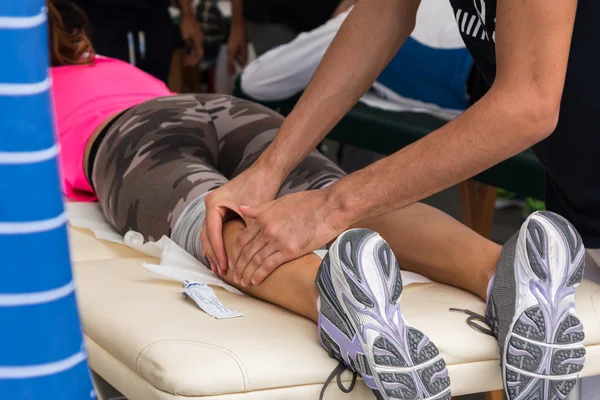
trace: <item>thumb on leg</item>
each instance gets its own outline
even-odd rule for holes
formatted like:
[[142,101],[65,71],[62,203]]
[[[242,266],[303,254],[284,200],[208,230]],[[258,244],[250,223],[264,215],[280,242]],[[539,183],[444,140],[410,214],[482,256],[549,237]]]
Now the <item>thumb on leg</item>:
[[241,207],[240,205],[240,210],[244,217],[255,218],[261,213],[261,207],[259,206],[250,206],[242,205]]

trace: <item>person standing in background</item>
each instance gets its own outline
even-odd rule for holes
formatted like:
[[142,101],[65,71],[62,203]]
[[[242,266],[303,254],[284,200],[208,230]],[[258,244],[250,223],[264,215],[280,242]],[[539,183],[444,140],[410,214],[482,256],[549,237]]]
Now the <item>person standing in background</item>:
[[357,0],[232,0],[232,10],[231,29],[228,44],[228,62],[230,71],[233,72],[235,61],[244,66],[247,60],[247,43],[251,42],[258,57],[269,50],[282,44],[289,43],[300,33],[312,30],[322,25],[332,17],[348,9],[355,4]]
[[[73,0],[82,9],[88,17],[90,22],[92,43],[98,54],[126,61],[161,80],[167,82],[174,42],[174,26],[168,11],[170,0]],[[203,36],[201,28],[192,11],[192,0],[176,0],[181,10],[180,31],[183,39],[190,48],[185,60],[186,66],[195,66],[199,64],[203,55]]]

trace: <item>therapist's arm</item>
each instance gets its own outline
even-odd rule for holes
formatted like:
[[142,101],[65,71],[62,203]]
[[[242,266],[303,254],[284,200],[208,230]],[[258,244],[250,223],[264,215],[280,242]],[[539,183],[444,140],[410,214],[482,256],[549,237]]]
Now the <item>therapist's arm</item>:
[[416,14],[420,0],[359,0],[342,25],[337,35],[325,55],[306,90],[294,109],[286,119],[273,142],[261,156],[255,165],[269,170],[278,171],[280,182],[309,154],[368,89],[408,37],[414,28]]
[[228,41],[228,66],[230,73],[235,73],[235,62],[239,63],[243,68],[246,64],[247,60],[247,49],[248,45],[246,31],[245,20],[243,12],[244,6],[243,0],[231,0],[231,22],[230,33]]
[[292,169],[302,161],[367,90],[413,30],[420,0],[358,0],[356,5],[349,14],[322,60],[304,94],[290,115],[286,118],[274,140],[252,166],[222,187],[212,192],[205,198],[206,216],[201,235],[202,248],[214,271],[225,275],[228,263],[223,244],[222,233],[223,220],[233,212],[241,216],[240,206],[264,204],[274,199],[282,182]]
[[[521,151],[551,134],[556,127],[564,84],[577,0],[555,0],[550,8],[546,0],[502,0],[498,5],[496,41],[497,73],[493,86],[483,98],[457,119],[397,153],[346,177],[330,187],[321,190],[291,194],[258,207],[240,207],[242,215],[252,219],[237,240],[241,253],[232,255],[236,278],[246,284],[258,284],[278,266],[320,247],[360,220],[400,208],[466,179],[487,168]],[[326,118],[320,113],[323,122],[330,123],[336,118]],[[304,148],[297,140],[294,145]],[[307,133],[311,139],[317,135]],[[311,110],[309,103],[305,108]]]
[[199,65],[204,55],[203,40],[203,32],[201,27],[194,14],[192,6],[193,0],[178,0],[179,7],[181,12],[180,30],[181,36],[184,41],[190,48],[189,53],[185,55],[184,62],[186,66],[190,67]]
[[349,223],[405,206],[462,181],[522,151],[545,138],[553,132],[557,124],[567,65],[577,3],[577,0],[556,0],[550,8],[546,0],[502,0],[498,4],[496,39],[497,75],[491,89],[482,99],[455,120],[397,153],[343,179],[331,188],[330,206],[340,220]]

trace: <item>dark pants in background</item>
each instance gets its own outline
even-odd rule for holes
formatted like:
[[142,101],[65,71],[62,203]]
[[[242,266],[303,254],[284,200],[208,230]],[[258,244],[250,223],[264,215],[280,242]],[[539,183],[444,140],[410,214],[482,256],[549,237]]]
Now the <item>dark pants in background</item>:
[[250,21],[246,21],[246,31],[249,42],[251,42],[254,48],[257,57],[259,57],[271,49],[290,42],[296,38],[299,33],[292,28],[285,24],[275,23],[257,23]]
[[97,53],[100,55],[114,58],[129,62],[146,72],[167,83],[174,44],[175,27],[165,9],[164,15],[151,16],[146,18],[139,18],[144,23],[119,23],[112,21],[105,23],[97,21],[92,22],[92,41]]

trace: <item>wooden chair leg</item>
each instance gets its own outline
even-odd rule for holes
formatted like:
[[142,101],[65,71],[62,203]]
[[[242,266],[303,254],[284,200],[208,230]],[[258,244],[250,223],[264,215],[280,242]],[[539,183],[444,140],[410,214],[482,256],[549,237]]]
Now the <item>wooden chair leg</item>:
[[495,203],[497,195],[497,189],[494,187],[489,185],[481,184],[478,191],[478,212],[475,229],[481,235],[489,238],[491,231],[495,209]]
[[476,197],[476,186],[475,182],[471,180],[463,181],[459,186],[460,192],[460,198],[462,214],[463,222],[466,225],[474,229],[474,224]]
[[493,221],[497,188],[488,185],[482,184],[477,185],[474,181],[468,180],[460,184],[460,198],[463,217],[463,222],[475,231],[485,237],[489,237]]
[[183,82],[183,71],[184,65],[185,49],[177,49],[173,51],[171,62],[170,71],[168,81],[168,85],[170,90],[176,93],[182,93],[184,85]]
[[484,398],[486,400],[504,400],[504,392],[501,390],[496,390],[498,391],[493,391],[485,393]]

